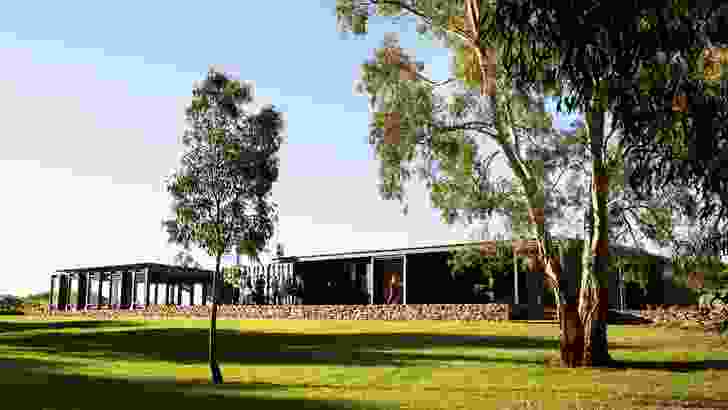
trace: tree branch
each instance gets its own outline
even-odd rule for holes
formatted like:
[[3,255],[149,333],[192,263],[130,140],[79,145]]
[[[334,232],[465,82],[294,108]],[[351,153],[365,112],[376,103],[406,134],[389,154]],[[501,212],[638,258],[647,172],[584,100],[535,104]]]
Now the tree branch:
[[[436,27],[432,19],[421,12],[410,6],[405,4],[401,1],[385,0],[371,0],[373,4],[385,4],[396,5],[414,15],[422,19],[425,23],[431,27]],[[439,27],[439,28],[456,36],[472,47],[477,47],[477,39],[473,39],[466,33],[460,30],[456,27],[450,28],[449,26]]]
[[[624,213],[622,213],[622,216],[630,233],[632,237],[634,242],[634,246],[639,249],[641,249],[641,246],[639,246],[639,243],[636,238],[630,222],[629,222]],[[639,220],[639,218],[634,212],[632,209],[626,209],[638,220]]]

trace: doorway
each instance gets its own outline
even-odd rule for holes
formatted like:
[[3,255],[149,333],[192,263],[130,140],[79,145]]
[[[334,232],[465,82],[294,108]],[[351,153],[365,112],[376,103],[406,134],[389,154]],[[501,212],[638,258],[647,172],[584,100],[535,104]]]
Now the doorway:
[[374,304],[385,304],[385,299],[386,291],[392,279],[392,277],[396,275],[401,288],[399,300],[399,304],[404,304],[404,259],[401,255],[397,257],[377,258],[374,259],[373,277]]

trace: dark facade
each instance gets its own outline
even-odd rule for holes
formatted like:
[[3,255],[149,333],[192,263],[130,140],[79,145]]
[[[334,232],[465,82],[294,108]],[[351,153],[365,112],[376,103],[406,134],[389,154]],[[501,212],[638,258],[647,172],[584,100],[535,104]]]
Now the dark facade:
[[[401,277],[402,295],[401,303],[412,304],[488,303],[492,302],[524,305],[532,319],[543,315],[543,307],[547,300],[553,301],[552,292],[545,287],[544,272],[531,272],[527,270],[504,272],[500,281],[491,292],[478,292],[479,283],[467,278],[468,275],[453,276],[447,262],[453,250],[463,246],[495,247],[495,241],[485,241],[452,245],[365,251],[305,256],[275,258],[271,266],[281,263],[292,264],[295,277],[302,281],[304,290],[301,304],[384,304],[386,286],[393,273]],[[668,292],[670,286],[663,279],[669,272],[671,266],[668,258],[649,254],[636,249],[614,245],[610,249],[610,254],[631,257],[656,280],[652,280],[648,292],[653,303],[668,303],[674,292]],[[610,272],[609,303],[612,309],[627,309],[627,294],[624,281],[619,272]],[[580,246],[563,254],[564,277],[576,283],[575,289],[580,283],[582,266]],[[514,245],[517,256],[533,256],[537,254],[536,241],[515,241]]]
[[[553,302],[551,291],[545,288],[544,273],[515,268],[503,273],[493,288],[483,292],[476,275],[452,275],[448,261],[452,251],[464,246],[478,246],[486,252],[495,250],[495,241],[449,245],[276,258],[272,264],[244,267],[238,286],[224,285],[219,300],[225,304],[298,304],[315,305],[338,304],[382,304],[386,303],[423,304],[504,303],[518,305],[532,319],[543,318],[544,304]],[[51,276],[51,309],[91,309],[101,306],[116,308],[133,308],[156,304],[190,305],[210,303],[211,280],[213,272],[158,264],[139,264],[60,270]],[[628,308],[627,296],[644,303],[664,303],[676,293],[656,279],[648,290],[651,302],[628,292],[619,273],[611,273],[609,288],[609,305],[616,309]],[[670,259],[619,246],[611,246],[610,254],[633,256],[654,278],[663,278]],[[579,284],[581,273],[581,249],[575,248],[563,255],[564,278]],[[517,241],[513,243],[517,256],[534,256],[537,250],[535,241]],[[387,300],[393,276],[400,285],[397,298]]]

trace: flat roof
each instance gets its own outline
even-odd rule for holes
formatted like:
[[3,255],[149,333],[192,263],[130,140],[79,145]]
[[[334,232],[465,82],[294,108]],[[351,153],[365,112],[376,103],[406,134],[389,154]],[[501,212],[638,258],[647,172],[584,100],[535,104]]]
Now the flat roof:
[[[482,246],[487,245],[492,246],[497,242],[509,242],[512,240],[509,239],[505,240],[475,241],[459,243],[405,248],[400,248],[381,250],[367,250],[298,256],[273,257],[272,263],[301,262],[306,262],[351,259],[376,257],[374,258],[400,257],[406,255],[446,252],[452,251],[463,247]],[[622,256],[651,256],[668,262],[671,259],[660,255],[655,255],[641,249],[615,244],[610,246],[610,251]],[[535,240],[530,240],[526,241],[526,248],[534,248]],[[567,239],[580,240],[576,238],[555,237],[554,240],[562,240]],[[534,249],[528,249],[530,252]]]
[[115,271],[124,270],[134,270],[149,269],[153,272],[159,272],[170,273],[180,277],[185,276],[210,275],[214,271],[194,268],[187,268],[179,266],[161,264],[159,263],[133,263],[135,264],[111,265],[92,267],[86,267],[66,269],[58,269],[53,272],[55,273],[81,273],[90,272],[90,273]]

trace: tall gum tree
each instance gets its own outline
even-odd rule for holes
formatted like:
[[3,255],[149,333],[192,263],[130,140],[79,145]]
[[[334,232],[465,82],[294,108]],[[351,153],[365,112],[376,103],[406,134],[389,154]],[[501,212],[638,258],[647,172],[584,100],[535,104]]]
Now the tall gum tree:
[[[688,78],[688,72],[704,74],[702,68],[696,70],[696,57],[705,47],[722,38],[717,22],[725,19],[728,8],[717,3],[705,3],[694,7],[682,0],[623,3],[620,13],[612,13],[613,3],[601,0],[587,0],[579,2],[561,2],[549,0],[501,0],[493,15],[496,24],[481,24],[483,41],[496,37],[506,44],[505,53],[499,55],[498,65],[517,74],[518,80],[531,86],[547,81],[557,89],[567,85],[571,93],[564,101],[568,111],[578,110],[586,113],[588,134],[593,160],[590,218],[593,218],[591,244],[585,244],[585,263],[579,303],[580,318],[585,326],[584,363],[591,366],[609,362],[606,339],[605,269],[608,256],[608,216],[606,204],[609,184],[606,179],[602,146],[605,142],[603,127],[606,111],[614,114],[617,126],[625,131],[625,147],[634,148],[644,157],[660,157],[660,165],[642,163],[641,172],[631,172],[630,183],[634,188],[662,172],[660,168],[670,169],[668,180],[680,173],[691,176],[682,180],[700,180],[700,175],[708,166],[694,159],[671,161],[679,145],[695,146],[701,130],[712,135],[706,140],[714,144],[726,134],[710,128],[711,121],[685,121],[700,117],[697,101],[704,101],[707,80]],[[707,183],[703,175],[703,187],[718,193],[725,192],[725,178],[711,178]]]
[[282,140],[280,135],[283,125],[281,115],[271,106],[262,107],[257,114],[246,113],[245,104],[252,102],[253,86],[229,78],[223,73],[210,69],[204,81],[193,88],[193,100],[186,110],[187,128],[182,139],[186,149],[181,159],[181,168],[171,175],[166,188],[173,198],[172,207],[175,217],[162,222],[171,243],[180,244],[188,250],[191,243],[207,251],[217,261],[212,280],[212,304],[210,314],[209,363],[213,384],[220,384],[224,381],[217,360],[216,337],[216,316],[222,285],[220,280],[222,256],[236,248],[239,252],[244,249],[261,251],[272,236],[277,214],[275,204],[270,201],[271,188],[278,176],[278,153]]
[[[403,199],[403,184],[416,170],[431,190],[434,204],[454,217],[453,208],[470,209],[472,215],[488,216],[509,201],[513,194],[488,178],[487,168],[490,162],[479,153],[480,138],[494,142],[518,181],[524,197],[532,231],[538,245],[537,258],[532,264],[542,267],[547,278],[558,294],[561,335],[561,362],[566,366],[578,366],[583,362],[584,330],[578,307],[577,286],[563,275],[558,250],[549,233],[545,221],[546,191],[542,171],[543,159],[522,156],[521,142],[550,128],[550,118],[542,109],[532,110],[514,88],[512,74],[494,63],[504,50],[497,36],[484,40],[480,29],[485,25],[493,25],[495,2],[469,0],[465,1],[428,1],[416,2],[339,0],[336,5],[340,26],[355,33],[365,34],[369,14],[374,6],[377,14],[392,16],[409,13],[419,18],[423,32],[430,32],[444,41],[456,53],[457,85],[465,85],[466,90],[449,90],[448,102],[436,91],[453,81],[435,82],[421,74],[421,67],[400,50],[396,42],[385,39],[384,48],[376,51],[376,57],[362,66],[362,89],[369,98],[374,120],[370,128],[370,140],[381,160],[381,178],[380,191],[385,199]],[[409,166],[418,154],[422,155],[425,165],[414,170]],[[444,164],[450,174],[434,171],[433,163]],[[588,120],[592,128],[597,130],[599,118]],[[605,242],[598,237],[594,242],[602,251]],[[607,219],[602,212],[596,211],[600,224]],[[588,310],[590,320],[598,318]],[[604,231],[596,229],[595,236]]]

